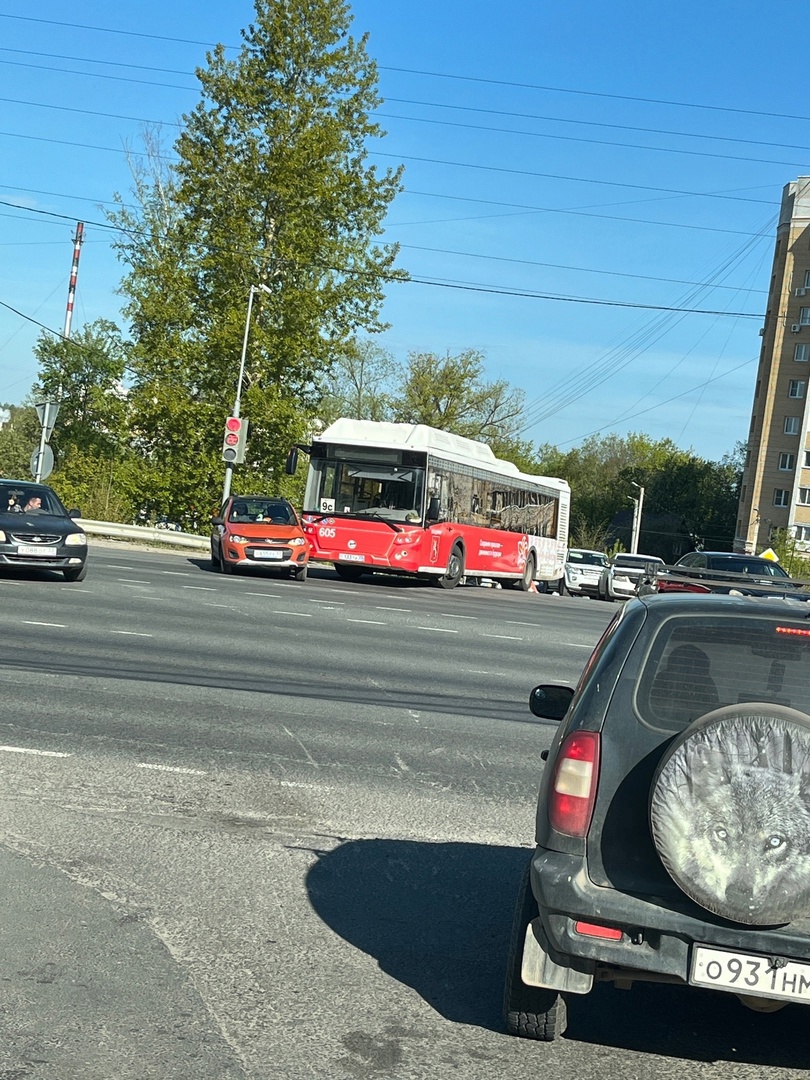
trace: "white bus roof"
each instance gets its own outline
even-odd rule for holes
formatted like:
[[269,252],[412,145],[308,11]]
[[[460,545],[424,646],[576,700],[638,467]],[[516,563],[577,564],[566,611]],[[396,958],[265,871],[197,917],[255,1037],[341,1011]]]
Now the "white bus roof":
[[339,418],[313,438],[313,442],[332,443],[351,446],[370,446],[380,448],[396,448],[429,452],[473,467],[486,468],[530,482],[553,486],[559,490],[569,490],[569,484],[563,479],[522,473],[513,463],[497,458],[487,444],[424,425]]

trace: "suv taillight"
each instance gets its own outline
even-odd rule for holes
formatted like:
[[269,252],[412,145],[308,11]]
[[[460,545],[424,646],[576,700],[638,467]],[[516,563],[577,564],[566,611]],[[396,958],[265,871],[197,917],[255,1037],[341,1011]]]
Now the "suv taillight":
[[597,732],[579,731],[568,736],[563,743],[559,752],[550,789],[548,810],[550,826],[556,831],[574,837],[586,837],[589,828],[593,811],[598,780],[599,764],[600,736]]

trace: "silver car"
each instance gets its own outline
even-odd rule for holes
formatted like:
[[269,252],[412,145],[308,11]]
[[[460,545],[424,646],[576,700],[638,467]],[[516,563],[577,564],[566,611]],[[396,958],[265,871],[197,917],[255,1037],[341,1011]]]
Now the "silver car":
[[564,577],[559,581],[558,591],[562,596],[566,591],[569,595],[597,597],[601,572],[608,562],[607,556],[602,552],[594,550],[571,548],[567,553],[564,571]]
[[652,563],[657,567],[665,565],[664,560],[658,557],[642,554],[619,553],[612,558],[602,570],[598,585],[598,598],[610,602],[621,599],[627,599],[635,595],[640,584],[649,574],[648,569]]

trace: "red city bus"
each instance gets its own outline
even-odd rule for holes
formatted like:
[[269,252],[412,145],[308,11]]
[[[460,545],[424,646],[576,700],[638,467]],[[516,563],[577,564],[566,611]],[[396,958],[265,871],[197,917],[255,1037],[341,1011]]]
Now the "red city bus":
[[[562,479],[522,474],[514,464],[496,458],[488,445],[426,426],[341,418],[302,448],[310,457],[302,517],[313,559],[331,561],[341,579],[358,580],[365,573],[384,572],[432,578],[439,586],[451,590],[465,577],[484,577],[527,591],[534,581],[557,582],[564,574],[570,502],[570,486]],[[297,451],[292,450],[286,471],[295,472]]]

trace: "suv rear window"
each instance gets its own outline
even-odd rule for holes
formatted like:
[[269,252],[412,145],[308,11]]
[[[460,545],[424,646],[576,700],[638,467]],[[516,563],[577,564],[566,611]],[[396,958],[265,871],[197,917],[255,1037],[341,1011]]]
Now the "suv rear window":
[[740,616],[712,617],[684,617],[666,620],[651,641],[636,690],[635,709],[642,722],[655,730],[678,731],[713,708],[751,701],[764,701],[784,705],[810,714],[810,621]]

